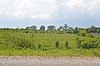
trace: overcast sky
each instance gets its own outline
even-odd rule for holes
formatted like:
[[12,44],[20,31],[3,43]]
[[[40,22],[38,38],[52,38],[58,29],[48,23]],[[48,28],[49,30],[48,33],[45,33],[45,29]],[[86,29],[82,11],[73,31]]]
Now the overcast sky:
[[67,25],[74,27],[72,26],[76,27],[74,26],[83,27],[88,27],[92,25],[99,26],[100,28],[100,0],[0,0],[0,27],[25,27],[30,25],[34,25],[34,24],[38,26],[43,25],[47,25],[45,26],[52,24],[56,25],[57,26],[65,24],[69,24]]

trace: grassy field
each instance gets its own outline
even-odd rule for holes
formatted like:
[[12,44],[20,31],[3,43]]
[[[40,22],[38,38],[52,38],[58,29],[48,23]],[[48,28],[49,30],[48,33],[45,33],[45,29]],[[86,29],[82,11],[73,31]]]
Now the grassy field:
[[[54,49],[50,50],[45,50],[47,51],[39,50],[30,50],[26,49],[28,50],[0,50],[0,56],[52,56],[59,57],[57,56],[71,57],[100,57],[100,49],[95,49],[87,50],[73,49],[65,49],[67,50],[63,49],[65,50],[60,49],[56,49],[52,50]],[[95,53],[94,54],[94,52],[95,52]],[[98,54],[95,54],[96,53]]]
[[[33,31],[26,33],[28,32],[21,31],[17,30],[19,31],[11,30],[6,30],[4,31],[0,30],[0,56],[78,56],[82,57],[87,56],[89,57],[100,56],[100,48],[87,49],[77,48],[76,36],[77,37],[79,37],[81,39],[86,39],[84,40],[93,39],[87,36],[85,37],[79,36],[75,34],[63,34],[47,33],[37,33],[31,32]],[[59,48],[57,48],[55,44],[56,42],[57,40],[59,43]],[[96,40],[98,37],[100,40],[100,35],[94,35]],[[68,47],[70,48],[66,48],[65,45],[67,40],[68,42]]]

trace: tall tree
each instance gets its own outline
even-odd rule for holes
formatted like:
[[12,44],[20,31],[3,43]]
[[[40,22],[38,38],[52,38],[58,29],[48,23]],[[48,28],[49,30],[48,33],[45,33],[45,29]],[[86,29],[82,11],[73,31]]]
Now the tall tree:
[[63,29],[66,30],[67,30],[68,26],[69,25],[65,24],[64,25]]
[[75,27],[74,32],[76,34],[80,33],[79,32],[79,28],[77,27]]
[[31,28],[29,26],[25,28],[29,30]]
[[96,33],[96,27],[95,26],[91,26],[91,32]]
[[56,30],[60,30],[59,31],[63,29],[63,27],[61,26]]
[[32,30],[36,30],[38,28],[34,25],[33,25],[30,27]]
[[47,28],[47,30],[55,30],[57,28],[53,25],[49,25]]
[[73,27],[69,27],[68,31],[70,31],[68,32],[72,34],[74,30]]
[[40,30],[45,30],[45,26],[42,25],[40,28]]

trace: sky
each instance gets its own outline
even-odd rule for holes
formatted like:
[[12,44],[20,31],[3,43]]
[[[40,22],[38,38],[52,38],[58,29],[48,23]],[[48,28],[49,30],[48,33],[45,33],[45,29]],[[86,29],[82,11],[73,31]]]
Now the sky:
[[0,27],[12,27],[10,28],[24,27],[34,25],[38,26],[38,27],[42,25],[48,26],[49,25],[53,25],[58,26],[66,24],[73,27],[90,27],[92,25],[100,27],[100,0],[0,0]]

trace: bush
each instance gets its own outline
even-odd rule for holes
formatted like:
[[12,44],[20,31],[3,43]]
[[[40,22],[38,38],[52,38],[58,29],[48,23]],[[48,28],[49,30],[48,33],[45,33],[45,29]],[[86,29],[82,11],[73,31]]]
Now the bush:
[[77,47],[80,48],[87,49],[98,48],[100,43],[100,41],[96,39],[93,39],[81,40],[78,39],[77,43]]
[[39,45],[38,43],[38,47],[40,50],[42,45],[40,43]]
[[100,48],[100,44],[99,42],[98,48]]
[[23,31],[23,33],[29,33],[29,31]]
[[55,45],[56,43],[56,48],[59,48],[59,42],[57,40],[56,42]]
[[78,35],[81,36],[86,36],[87,32],[85,30],[81,30]]
[[78,38],[80,37],[76,37],[76,40],[77,44],[76,44],[78,49],[79,48],[81,47],[81,43],[82,41]]
[[65,46],[65,48],[69,48],[68,43],[68,41],[66,41]]
[[25,39],[16,39],[13,41],[15,44],[14,48],[19,49],[29,49],[27,48],[31,49],[34,49],[35,51],[35,47],[32,43],[31,45],[31,42]]
[[92,34],[88,34],[88,37],[93,38],[94,38],[94,35]]

